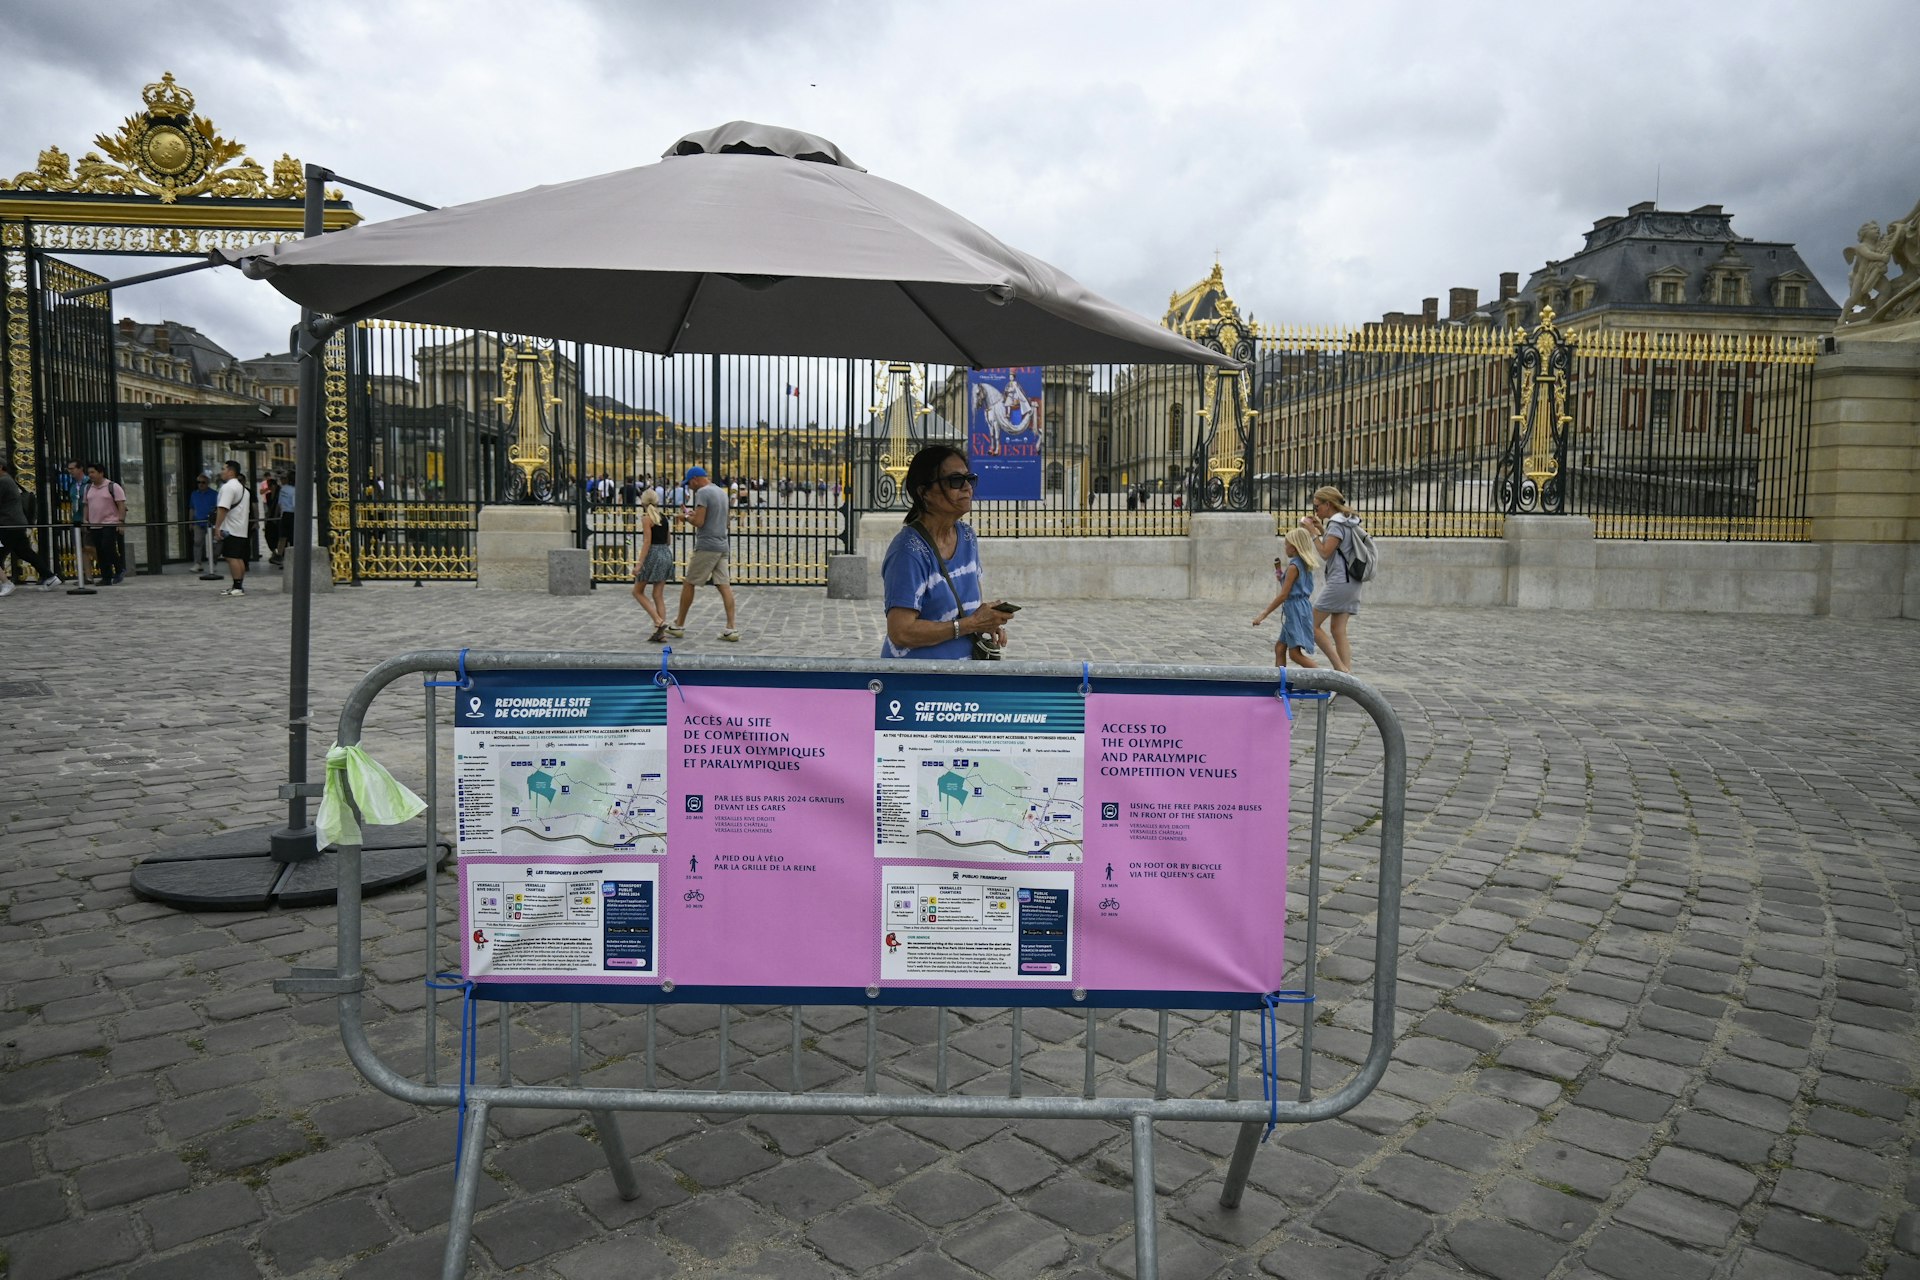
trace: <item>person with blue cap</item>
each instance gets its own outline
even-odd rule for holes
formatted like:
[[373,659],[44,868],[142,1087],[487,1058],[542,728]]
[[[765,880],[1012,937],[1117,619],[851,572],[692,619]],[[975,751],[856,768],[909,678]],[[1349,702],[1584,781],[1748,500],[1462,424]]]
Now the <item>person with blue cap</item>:
[[717,589],[725,609],[726,625],[718,639],[736,643],[742,638],[736,624],[736,604],[728,572],[729,548],[728,526],[729,500],[725,489],[712,483],[704,466],[693,466],[686,472],[685,483],[690,491],[688,503],[676,517],[695,531],[674,624],[666,628],[669,637],[683,637],[685,623],[699,586],[710,583]]

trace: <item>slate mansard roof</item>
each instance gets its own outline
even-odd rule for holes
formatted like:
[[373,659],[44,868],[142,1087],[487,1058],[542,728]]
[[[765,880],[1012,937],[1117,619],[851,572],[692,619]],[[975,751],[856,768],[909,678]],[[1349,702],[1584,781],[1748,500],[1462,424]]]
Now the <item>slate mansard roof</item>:
[[[1731,228],[1732,215],[1716,204],[1684,212],[1658,210],[1651,201],[1633,205],[1624,216],[1601,217],[1586,234],[1583,249],[1565,260],[1549,263],[1532,273],[1518,295],[1536,318],[1542,291],[1561,293],[1569,302],[1559,313],[1562,319],[1603,310],[1642,310],[1656,306],[1650,278],[1683,281],[1682,303],[1688,310],[1837,316],[1840,309],[1791,243],[1759,241],[1737,235]],[[1746,268],[1751,287],[1751,302],[1740,306],[1714,302],[1710,283],[1716,267]],[[1802,288],[1803,305],[1795,309],[1774,306],[1772,286],[1782,278]],[[1577,309],[1569,305],[1575,284],[1591,284],[1593,291],[1589,305]],[[1481,309],[1498,315],[1501,304],[1497,300]]]

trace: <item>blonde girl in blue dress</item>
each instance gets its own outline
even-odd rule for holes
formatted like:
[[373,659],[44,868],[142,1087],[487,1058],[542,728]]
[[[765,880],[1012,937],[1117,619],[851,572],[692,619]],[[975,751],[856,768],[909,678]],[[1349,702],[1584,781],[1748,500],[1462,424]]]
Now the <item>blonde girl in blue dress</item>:
[[1305,668],[1314,668],[1318,665],[1311,655],[1315,652],[1311,597],[1314,590],[1314,575],[1324,567],[1309,530],[1296,526],[1286,534],[1285,546],[1289,556],[1275,560],[1275,573],[1280,587],[1274,599],[1252,622],[1259,627],[1275,610],[1281,610],[1283,618],[1281,636],[1275,644],[1275,666],[1284,666],[1288,659]]

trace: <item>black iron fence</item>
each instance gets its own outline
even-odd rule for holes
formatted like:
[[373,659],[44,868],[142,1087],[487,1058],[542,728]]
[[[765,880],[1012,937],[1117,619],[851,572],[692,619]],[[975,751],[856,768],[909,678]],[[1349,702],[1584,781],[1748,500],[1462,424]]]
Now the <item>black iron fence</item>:
[[480,506],[531,500],[562,506],[600,581],[627,581],[639,550],[642,495],[678,506],[687,469],[700,465],[733,495],[733,569],[742,583],[823,583],[829,555],[852,548],[860,513],[903,508],[906,463],[925,442],[947,439],[984,457],[969,428],[1004,391],[1024,398],[1014,436],[1030,499],[977,499],[972,522],[986,536],[1182,536],[1194,511],[1301,511],[1316,486],[1337,484],[1385,536],[1499,536],[1507,514],[1565,512],[1593,517],[1601,537],[1804,540],[1812,340],[1761,335],[1511,332],[1459,327],[1325,331],[1257,328],[1231,345],[1245,363],[1239,375],[1171,366],[1061,366],[1023,372],[1022,391],[954,367],[810,358],[674,356],[375,321],[356,329],[343,380],[348,465],[330,468],[333,511],[346,510],[352,577],[472,578]]
[[1315,486],[1334,483],[1367,514],[1374,532],[1404,536],[1497,536],[1508,514],[1577,514],[1593,518],[1598,536],[1611,538],[1799,541],[1808,538],[1806,503],[1813,339],[1760,334],[1605,332],[1536,339],[1530,358],[1515,360],[1526,335],[1491,330],[1371,328],[1335,334],[1280,330],[1260,335],[1254,412],[1245,435],[1246,460],[1258,504],[1279,511],[1302,509]]

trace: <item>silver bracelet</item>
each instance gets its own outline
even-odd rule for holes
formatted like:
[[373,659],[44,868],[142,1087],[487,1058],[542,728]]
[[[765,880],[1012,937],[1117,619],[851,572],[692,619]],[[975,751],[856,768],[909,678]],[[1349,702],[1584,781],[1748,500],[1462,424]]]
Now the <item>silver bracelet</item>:
[[960,620],[957,616],[953,621],[953,638],[959,638],[961,635],[961,625]]

